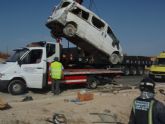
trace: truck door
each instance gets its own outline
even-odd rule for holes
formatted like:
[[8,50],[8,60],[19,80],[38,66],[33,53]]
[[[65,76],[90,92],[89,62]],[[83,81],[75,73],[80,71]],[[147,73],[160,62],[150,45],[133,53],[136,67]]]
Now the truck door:
[[46,60],[46,54],[45,56],[46,52],[45,49],[41,48],[36,48],[38,49],[33,49],[29,51],[29,52],[22,60],[21,68],[22,74],[27,84],[27,87],[32,88],[42,88],[44,83],[45,83],[44,77],[46,74],[46,61],[43,60]]

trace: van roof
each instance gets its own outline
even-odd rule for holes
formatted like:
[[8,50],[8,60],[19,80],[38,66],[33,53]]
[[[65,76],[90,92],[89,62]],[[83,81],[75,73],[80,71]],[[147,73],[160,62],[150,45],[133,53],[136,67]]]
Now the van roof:
[[106,22],[93,12],[85,7],[85,6],[80,5],[80,4],[73,0],[61,0],[64,2],[68,2],[76,4],[76,6],[87,12],[88,12],[96,17],[106,24],[108,25],[108,23]]

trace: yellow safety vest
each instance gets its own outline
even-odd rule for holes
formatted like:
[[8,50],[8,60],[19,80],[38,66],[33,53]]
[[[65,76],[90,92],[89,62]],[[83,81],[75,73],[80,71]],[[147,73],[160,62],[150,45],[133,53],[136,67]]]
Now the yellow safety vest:
[[50,70],[51,78],[54,79],[61,79],[62,77],[62,71],[63,67],[61,63],[56,61],[57,62],[52,62],[50,66]]

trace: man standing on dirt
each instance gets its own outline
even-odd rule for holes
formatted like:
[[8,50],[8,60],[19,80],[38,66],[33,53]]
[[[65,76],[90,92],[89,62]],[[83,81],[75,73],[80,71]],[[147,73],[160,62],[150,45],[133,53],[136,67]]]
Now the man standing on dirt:
[[59,95],[60,93],[60,86],[61,80],[63,76],[63,66],[61,62],[58,61],[60,60],[56,57],[55,57],[53,62],[51,63],[50,68],[50,73],[52,80],[52,91],[55,95]]
[[140,86],[139,86],[141,93],[141,95],[134,100],[132,109],[130,117],[129,124],[165,124],[165,106],[160,102],[154,98],[155,93],[154,88],[155,90],[155,83],[152,79],[148,78],[144,78],[140,83]]

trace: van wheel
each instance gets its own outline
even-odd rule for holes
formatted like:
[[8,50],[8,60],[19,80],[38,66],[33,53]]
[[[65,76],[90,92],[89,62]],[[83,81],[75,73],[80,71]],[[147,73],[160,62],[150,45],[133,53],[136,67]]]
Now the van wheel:
[[13,95],[19,95],[25,93],[26,87],[26,86],[23,81],[19,80],[12,80],[9,85],[8,88],[8,92]]
[[112,53],[109,59],[110,62],[114,65],[118,64],[119,62],[119,58],[118,54],[114,53]]
[[77,28],[72,24],[67,24],[63,30],[63,32],[66,36],[73,37],[75,34],[77,30]]
[[87,87],[90,89],[96,89],[99,82],[95,77],[88,77],[87,82]]

